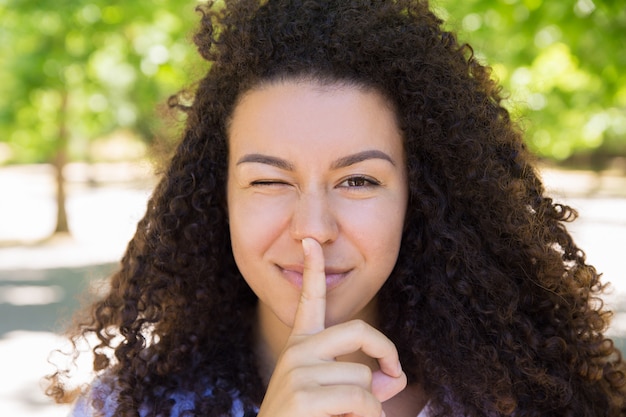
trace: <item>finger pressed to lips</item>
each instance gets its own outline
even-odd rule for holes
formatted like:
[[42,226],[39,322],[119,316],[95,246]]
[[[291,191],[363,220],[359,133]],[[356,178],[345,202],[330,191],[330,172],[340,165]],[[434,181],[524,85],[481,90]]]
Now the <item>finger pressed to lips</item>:
[[[324,273],[326,284],[326,291],[327,293],[335,288],[347,279],[348,275],[353,271],[348,269],[340,269],[336,268],[332,269],[327,268]],[[302,267],[294,266],[284,267],[278,266],[278,269],[285,279],[299,291],[302,291],[303,283],[303,278]]]
[[308,345],[315,348],[318,352],[311,352],[326,360],[334,360],[336,357],[361,350],[367,355],[378,360],[381,370],[386,374],[393,377],[399,377],[402,373],[396,348],[392,342],[379,331],[361,320],[352,320],[332,327],[320,334],[324,329],[326,302],[326,280],[323,253],[321,245],[313,239],[305,238],[302,242],[305,260],[304,265],[302,292],[296,312],[292,332],[292,337],[316,335],[317,337],[305,338],[303,349]]
[[326,281],[324,260],[322,248],[318,242],[310,238],[304,238],[302,242],[304,254],[304,262],[302,290],[294,320],[294,325],[292,331],[292,335],[308,335],[317,333],[323,330],[325,326],[326,302]]

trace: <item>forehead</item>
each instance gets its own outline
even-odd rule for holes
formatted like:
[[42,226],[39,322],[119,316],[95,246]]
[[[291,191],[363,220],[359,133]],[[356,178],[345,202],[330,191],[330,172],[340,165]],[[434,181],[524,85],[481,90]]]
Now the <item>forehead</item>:
[[248,97],[256,92],[261,92],[266,90],[287,89],[291,88],[296,89],[307,90],[321,94],[331,94],[339,92],[360,92],[364,94],[371,94],[376,95],[381,99],[381,103],[388,105],[391,110],[395,113],[395,109],[388,95],[374,86],[361,81],[346,79],[338,79],[330,77],[304,74],[300,75],[290,75],[282,77],[277,77],[264,80],[258,82],[242,92],[236,101],[235,107]]
[[235,108],[229,126],[228,137],[230,150],[235,151],[254,145],[265,147],[276,145],[287,147],[293,145],[304,149],[314,145],[333,148],[366,147],[381,148],[391,152],[398,147],[402,148],[401,134],[392,105],[384,96],[374,89],[343,83],[330,84],[307,80],[292,80],[264,84],[250,90],[242,96]]

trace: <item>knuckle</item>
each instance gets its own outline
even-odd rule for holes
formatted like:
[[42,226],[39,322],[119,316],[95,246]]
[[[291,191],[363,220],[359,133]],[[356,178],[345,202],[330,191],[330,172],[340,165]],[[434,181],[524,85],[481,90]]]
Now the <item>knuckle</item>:
[[364,321],[360,319],[355,319],[350,322],[350,325],[353,331],[358,334],[362,334],[365,333],[370,326]]
[[303,395],[301,389],[306,386],[309,379],[306,375],[301,368],[297,368],[287,371],[283,380],[286,385],[291,387],[294,391]]
[[285,365],[290,368],[299,361],[300,356],[301,356],[299,352],[298,345],[294,345],[285,350],[282,354],[280,359],[281,363]]
[[368,385],[371,385],[373,377],[372,371],[370,367],[364,364],[354,364],[357,366],[355,368],[355,372],[361,380],[365,381]]
[[348,394],[350,403],[356,405],[354,409],[359,410],[364,414],[361,415],[374,416],[380,416],[382,409],[382,403],[379,401],[372,395],[369,392],[358,387],[351,387]]
[[306,335],[292,335],[288,341],[287,345],[280,355],[278,362],[284,365],[288,368],[295,368],[305,363],[309,363],[312,357],[310,352],[315,352],[315,345],[313,340],[310,339],[313,337]]
[[307,410],[310,405],[312,400],[310,391],[304,390],[298,390],[293,392],[289,401],[293,410],[298,410],[295,415],[306,415]]
[[346,390],[345,394],[349,400],[350,403],[355,404],[368,404],[372,402],[372,396],[369,392],[358,386],[348,386]]

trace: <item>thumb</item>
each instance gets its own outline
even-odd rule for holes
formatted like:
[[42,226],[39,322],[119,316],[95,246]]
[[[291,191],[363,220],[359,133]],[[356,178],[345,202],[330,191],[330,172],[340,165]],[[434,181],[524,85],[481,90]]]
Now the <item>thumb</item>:
[[402,391],[407,386],[407,378],[405,373],[403,372],[397,377],[393,377],[379,370],[373,373],[372,378],[372,393],[381,403],[393,397]]

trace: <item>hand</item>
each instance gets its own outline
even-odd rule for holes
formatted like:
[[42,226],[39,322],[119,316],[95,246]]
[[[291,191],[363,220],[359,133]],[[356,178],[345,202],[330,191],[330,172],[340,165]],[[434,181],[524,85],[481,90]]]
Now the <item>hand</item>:
[[[259,412],[258,417],[325,417],[337,415],[376,417],[383,415],[382,403],[403,390],[406,385],[406,375],[402,372],[396,348],[386,336],[363,321],[355,320],[325,328],[326,294],[326,281],[322,248],[315,239],[307,238],[302,241],[304,254],[303,286],[291,334],[278,361]],[[360,351],[378,361],[380,369],[373,372],[367,365],[348,362],[336,362],[336,357]]]

